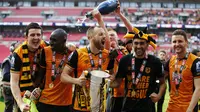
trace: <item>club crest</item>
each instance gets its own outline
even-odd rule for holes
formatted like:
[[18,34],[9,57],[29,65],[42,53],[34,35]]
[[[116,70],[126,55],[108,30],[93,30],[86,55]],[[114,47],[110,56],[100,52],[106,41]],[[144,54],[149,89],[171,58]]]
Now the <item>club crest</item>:
[[145,70],[146,73],[150,73],[151,69],[150,67],[146,67]]

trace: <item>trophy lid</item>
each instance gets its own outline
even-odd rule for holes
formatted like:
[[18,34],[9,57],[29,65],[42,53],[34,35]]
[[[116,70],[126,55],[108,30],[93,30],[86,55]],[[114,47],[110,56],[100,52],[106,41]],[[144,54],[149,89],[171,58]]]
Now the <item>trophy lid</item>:
[[93,76],[104,78],[108,78],[110,75],[107,73],[103,71],[98,70],[94,70],[90,72]]

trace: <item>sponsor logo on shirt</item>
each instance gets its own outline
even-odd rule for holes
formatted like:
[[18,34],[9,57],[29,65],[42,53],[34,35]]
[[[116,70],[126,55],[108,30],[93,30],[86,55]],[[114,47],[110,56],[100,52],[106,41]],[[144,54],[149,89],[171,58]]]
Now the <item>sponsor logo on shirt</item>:
[[[200,62],[199,60],[196,64],[196,69],[197,75],[200,75]],[[198,74],[198,72],[199,72],[199,73]]]
[[11,58],[11,67],[14,68],[15,57],[13,55]]

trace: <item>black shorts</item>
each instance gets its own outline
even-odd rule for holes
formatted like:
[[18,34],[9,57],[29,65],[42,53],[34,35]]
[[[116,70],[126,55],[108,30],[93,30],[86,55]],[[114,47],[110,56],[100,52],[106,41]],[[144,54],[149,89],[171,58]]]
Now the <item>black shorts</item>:
[[121,112],[122,108],[123,102],[124,97],[112,97],[111,102],[112,100],[111,105],[111,112]]
[[150,98],[146,99],[141,99],[143,100],[139,99],[127,98],[125,104],[123,108],[123,111],[121,112],[155,112],[155,102],[154,104]]
[[39,102],[37,104],[37,108],[39,112],[72,112],[71,107],[71,105],[65,106],[59,106],[46,104]]
[[13,111],[14,99],[12,95],[10,87],[6,86],[3,86],[3,94],[5,106],[5,112],[12,112]]

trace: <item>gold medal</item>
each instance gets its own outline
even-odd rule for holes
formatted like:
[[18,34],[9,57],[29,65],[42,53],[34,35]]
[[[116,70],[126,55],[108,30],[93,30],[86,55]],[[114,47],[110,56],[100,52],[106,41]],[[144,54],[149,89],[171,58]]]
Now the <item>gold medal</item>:
[[50,89],[54,87],[54,86],[53,82],[49,84],[49,87]]
[[132,97],[135,96],[136,93],[135,90],[132,90],[131,95]]

